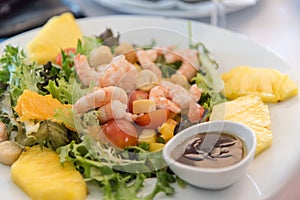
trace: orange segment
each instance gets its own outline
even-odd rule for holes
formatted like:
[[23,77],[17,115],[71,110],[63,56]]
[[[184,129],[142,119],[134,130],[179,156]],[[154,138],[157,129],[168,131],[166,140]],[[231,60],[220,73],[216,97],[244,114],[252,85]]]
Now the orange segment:
[[37,120],[41,120],[52,119],[55,112],[55,110],[60,109],[71,107],[71,105],[61,104],[58,100],[53,98],[52,95],[48,95],[44,96],[30,90],[25,90],[22,95],[18,98],[17,104],[14,110],[18,113],[20,121],[33,120],[33,119]]

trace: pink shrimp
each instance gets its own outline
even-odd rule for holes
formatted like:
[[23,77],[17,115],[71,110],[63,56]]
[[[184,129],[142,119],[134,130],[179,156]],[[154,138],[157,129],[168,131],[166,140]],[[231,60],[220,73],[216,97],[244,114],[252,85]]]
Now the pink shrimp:
[[110,87],[98,88],[92,92],[82,97],[74,104],[73,108],[79,113],[83,113],[89,111],[89,110],[99,108],[109,103],[113,100],[118,100],[123,104],[127,105],[128,99],[128,98],[127,94],[125,90],[119,87],[112,86],[108,86]]
[[204,108],[196,102],[194,101],[192,102],[191,103],[189,108],[188,117],[191,122],[198,122],[202,119],[204,111]]
[[184,109],[189,107],[191,100],[191,96],[186,89],[179,85],[166,81],[162,81],[160,85],[153,87],[150,91],[149,95],[149,99],[150,99],[154,100],[159,108],[166,108],[172,111],[172,112],[177,113],[181,112],[181,109]]
[[133,117],[132,114],[127,112],[127,104],[123,104],[121,101],[117,100],[112,100],[112,101],[107,104],[106,104],[98,109],[99,113],[98,118],[100,123],[104,123],[112,119],[125,119],[131,122]]
[[189,90],[189,93],[194,97],[195,101],[199,101],[201,97],[202,92],[202,88],[201,90],[196,84],[193,84]]
[[[102,73],[100,74],[99,81],[98,83],[100,87],[112,86],[115,85],[121,81],[119,80],[123,80],[122,78],[127,73],[134,76],[138,74],[137,71],[136,67],[134,65],[127,61],[124,55],[120,55],[116,57],[115,57],[110,64],[107,65]],[[137,77],[130,77],[130,79],[134,79]],[[133,73],[128,73],[130,72],[132,72]]]
[[180,54],[178,53],[180,52],[172,51],[166,51],[164,54],[164,56],[166,63],[173,63],[179,61],[181,61],[182,58]]
[[181,112],[181,110],[179,106],[175,103],[172,101],[174,97],[174,95],[170,90],[170,89],[161,85],[157,85],[151,89],[149,95],[149,99],[154,100],[158,108],[166,108],[170,110],[175,113],[177,113]]
[[191,87],[189,91],[179,85],[166,81],[162,81],[160,85],[156,86],[150,90],[149,99],[154,100],[159,108],[166,108],[175,113],[180,113],[184,109],[189,109],[188,113],[188,117],[191,122],[195,122],[201,120],[204,109],[197,102],[201,96],[201,89],[196,86],[195,84]]
[[195,67],[191,64],[189,62],[183,61],[182,65],[180,67],[177,71],[177,73],[182,75],[186,77],[188,79],[186,80],[191,80],[191,78],[192,78],[196,75],[197,71]]
[[172,101],[174,102],[182,109],[188,108],[192,99],[192,97],[190,93],[183,87],[177,84],[167,81],[162,81],[161,85],[162,84],[165,87],[169,88],[171,93],[173,94],[173,96]]
[[189,80],[193,77],[194,77],[197,72],[197,69],[199,69],[200,64],[198,56],[198,51],[193,49],[187,49],[180,52],[182,53],[183,61],[182,65],[180,67],[176,72],[184,76]]
[[155,49],[148,49],[150,50],[145,50],[145,51],[147,54],[149,58],[152,62],[155,62],[157,60],[158,56],[158,51]]
[[166,52],[169,51],[174,48],[173,46],[171,47],[172,46],[165,48],[159,47],[155,47],[151,49],[145,50],[144,50],[148,56],[151,61],[154,62],[158,59],[158,56],[162,55]]
[[91,82],[93,82],[97,83],[100,73],[98,73],[95,69],[95,68],[90,67],[87,57],[83,55],[77,54],[74,59],[75,69],[78,76],[81,81],[85,86],[89,86]]
[[134,65],[127,61],[124,55],[120,55],[114,58],[111,63],[108,64],[101,72],[97,72],[94,68],[90,67],[86,56],[78,54],[76,55],[74,60],[75,64],[75,69],[79,78],[85,86],[91,85],[89,84],[94,81],[98,87],[104,87],[116,85],[123,88],[128,92],[131,92],[135,87],[135,82],[127,80],[136,80],[138,73],[137,69]]
[[162,77],[162,73],[161,71],[151,58],[145,50],[137,50],[136,54],[137,56],[137,58],[143,69],[148,69],[154,72],[159,78]]
[[201,120],[203,115],[204,109],[202,106],[197,103],[200,99],[201,98],[202,90],[195,84],[193,84],[189,90],[189,93],[192,95],[193,99],[190,104],[189,110],[188,113],[188,117],[191,122],[197,122]]
[[136,81],[139,73],[136,67],[130,63],[128,62],[130,66],[131,69],[130,69],[122,76],[115,82],[115,86],[117,86],[123,88],[128,94],[135,90],[136,88]]
[[182,75],[186,77],[189,81],[192,77],[194,77],[200,65],[199,62],[198,55],[198,51],[194,49],[180,49],[182,50],[174,51],[175,52],[169,51],[164,54],[165,59],[167,63],[172,63],[178,61],[182,61],[182,65],[180,67],[177,71],[177,73]]

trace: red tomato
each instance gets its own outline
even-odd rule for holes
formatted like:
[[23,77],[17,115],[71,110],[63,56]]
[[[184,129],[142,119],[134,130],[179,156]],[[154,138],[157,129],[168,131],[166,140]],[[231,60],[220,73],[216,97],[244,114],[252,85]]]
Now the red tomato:
[[133,109],[132,111],[133,107],[133,101],[141,99],[147,99],[149,98],[149,94],[147,92],[140,90],[137,90],[133,91],[129,96],[128,107],[129,113],[130,111],[132,114]]
[[[62,65],[62,54],[60,53],[56,56],[55,63],[60,66]],[[74,54],[76,53],[76,49],[74,48],[67,48],[63,50],[67,56],[68,55],[71,53],[75,53]]]
[[149,113],[147,113],[137,118],[135,121],[136,124],[144,128],[156,129],[157,128],[165,122],[167,121],[169,113],[169,110],[167,109],[158,109],[160,110],[156,110]]
[[111,143],[118,147],[123,149],[127,146],[132,146],[137,145],[137,143],[138,135],[135,127],[129,121],[120,119],[122,120],[111,120],[104,124],[102,127],[104,134]]

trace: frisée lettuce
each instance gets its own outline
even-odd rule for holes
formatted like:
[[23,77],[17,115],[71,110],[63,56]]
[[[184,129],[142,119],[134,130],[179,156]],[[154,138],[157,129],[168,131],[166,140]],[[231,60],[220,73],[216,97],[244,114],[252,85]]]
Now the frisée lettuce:
[[[7,45],[0,60],[0,93],[1,103],[0,120],[6,124],[10,134],[9,138],[25,146],[30,146],[37,144],[51,148],[58,153],[62,164],[66,161],[71,162],[82,175],[87,182],[95,182],[102,190],[104,199],[111,200],[143,199],[148,200],[152,199],[160,192],[170,195],[174,193],[173,183],[184,185],[182,181],[171,172],[163,159],[161,151],[149,152],[149,145],[141,143],[140,146],[128,147],[122,150],[117,150],[106,144],[95,140],[89,133],[89,127],[100,127],[97,110],[93,110],[83,114],[76,113],[72,108],[60,109],[56,110],[52,119],[42,120],[31,120],[24,122],[18,121],[18,115],[14,109],[20,96],[26,90],[32,90],[41,95],[50,95],[63,104],[73,104],[80,98],[93,89],[95,85],[93,83],[87,87],[81,83],[76,73],[73,59],[75,54],[68,55],[61,51],[63,65],[59,66],[50,62],[40,65],[28,62],[25,53],[17,47]],[[199,51],[201,68],[189,83],[192,84],[196,83],[202,90],[201,97],[198,103],[204,107],[205,113],[202,121],[207,120],[213,106],[223,101],[222,88],[216,80],[221,79],[216,71],[217,65],[208,55],[207,49],[202,45],[190,45]],[[114,37],[110,29],[98,36],[84,37],[78,42],[76,53],[88,56],[92,49],[104,44],[110,47],[113,53],[115,47],[119,44],[119,35]],[[165,78],[170,78],[183,62],[166,63],[162,55],[156,62]],[[141,192],[146,178],[156,178],[156,184],[153,189],[146,194]],[[184,120],[176,130],[192,125]],[[146,49],[150,47],[139,47]]]

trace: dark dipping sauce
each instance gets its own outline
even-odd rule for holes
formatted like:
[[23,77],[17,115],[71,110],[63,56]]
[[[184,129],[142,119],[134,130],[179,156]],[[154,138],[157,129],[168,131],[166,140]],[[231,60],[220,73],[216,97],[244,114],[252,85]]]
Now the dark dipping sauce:
[[234,136],[227,133],[219,133],[212,132],[208,133],[199,134],[191,138],[184,142],[175,149],[175,154],[181,150],[182,153],[182,148],[185,149],[184,151],[177,160],[178,162],[189,165],[198,167],[211,168],[217,168],[229,166],[239,162],[245,155],[245,149],[243,141],[237,137]]

